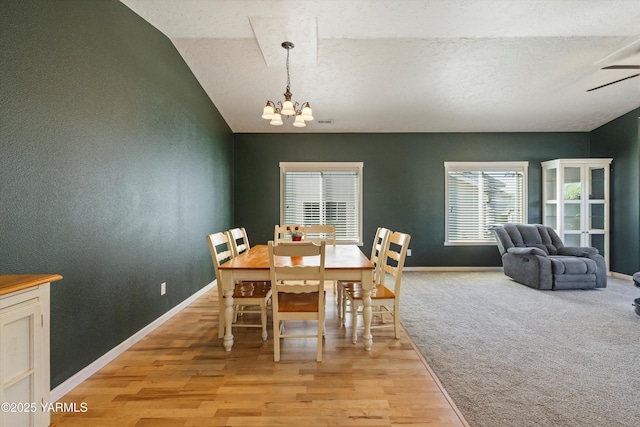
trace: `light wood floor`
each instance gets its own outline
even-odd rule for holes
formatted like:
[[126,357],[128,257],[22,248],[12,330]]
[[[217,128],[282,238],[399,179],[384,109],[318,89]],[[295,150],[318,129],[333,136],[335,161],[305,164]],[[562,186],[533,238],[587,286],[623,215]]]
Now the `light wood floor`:
[[208,292],[62,398],[60,402],[88,405],[86,412],[51,413],[51,422],[54,427],[81,426],[155,426],[317,426],[340,425],[371,426],[467,426],[404,334],[399,340],[394,339],[392,328],[373,330],[374,344],[372,352],[365,352],[361,342],[355,345],[350,340],[350,324],[342,328],[337,319],[333,295],[327,294],[326,336],[322,363],[315,362],[315,341],[311,339],[284,339],[282,345],[281,363],[274,363],[271,337],[265,342],[260,339],[260,329],[234,328],[235,343],[231,352],[225,352],[221,340],[217,338],[218,310],[217,291]]

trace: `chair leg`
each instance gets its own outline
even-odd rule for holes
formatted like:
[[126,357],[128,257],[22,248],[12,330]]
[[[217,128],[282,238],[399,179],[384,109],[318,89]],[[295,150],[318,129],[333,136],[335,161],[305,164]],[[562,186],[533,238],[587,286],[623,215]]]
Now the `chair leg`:
[[324,333],[325,328],[324,327],[324,319],[325,321],[324,313],[324,309],[320,314],[321,318],[318,319],[317,348],[317,352],[316,361],[321,363],[322,359],[322,352]]
[[394,327],[395,339],[399,339],[400,322],[399,321],[399,305],[397,297],[394,303],[393,319],[394,323]]
[[345,291],[344,286],[341,291],[341,311],[340,316],[342,320],[342,326],[346,325],[345,324],[346,314],[347,312],[347,308],[348,302],[350,306],[350,302],[348,299],[346,293],[346,289]]
[[261,315],[262,333],[262,337],[263,341],[267,341],[267,316],[266,301],[263,300],[260,305],[261,309]]
[[352,343],[355,344],[357,343],[357,320],[358,302],[357,304],[355,300],[350,299],[350,306],[352,321]]
[[279,323],[281,323],[275,319],[273,321],[273,329],[274,351],[274,362],[279,362],[280,358],[280,327]]
[[318,322],[318,326],[317,347],[317,354],[316,361],[321,363],[322,359],[322,351],[323,339],[324,333],[323,322]]

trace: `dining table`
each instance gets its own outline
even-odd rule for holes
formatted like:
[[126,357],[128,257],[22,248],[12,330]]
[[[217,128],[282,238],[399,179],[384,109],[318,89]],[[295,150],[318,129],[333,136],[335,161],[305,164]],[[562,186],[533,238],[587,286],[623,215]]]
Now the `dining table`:
[[[326,245],[325,254],[325,280],[361,281],[363,290],[363,310],[364,328],[363,341],[365,350],[370,351],[373,343],[370,327],[372,318],[371,293],[373,286],[373,275],[374,265],[356,244],[337,244],[335,245]],[[234,337],[232,333],[233,309],[233,295],[235,283],[239,281],[270,281],[270,266],[268,245],[255,245],[241,255],[231,259],[219,267],[224,298],[224,309],[225,331],[223,342],[226,351],[231,351],[234,341]],[[277,257],[286,259],[275,260],[277,264],[286,264],[291,263],[290,257]],[[301,265],[297,259],[296,264]]]

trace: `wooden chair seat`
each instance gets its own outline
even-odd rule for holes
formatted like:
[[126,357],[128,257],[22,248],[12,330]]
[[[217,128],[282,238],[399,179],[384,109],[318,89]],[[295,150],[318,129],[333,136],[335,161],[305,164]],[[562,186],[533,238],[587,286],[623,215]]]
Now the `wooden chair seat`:
[[271,293],[271,282],[257,282],[243,281],[243,282],[236,284],[234,291],[233,298],[267,298]]
[[303,293],[299,294],[285,293],[278,293],[278,304],[280,312],[317,312],[319,303],[318,300],[319,296],[318,292],[314,292],[310,293]]
[[[371,299],[390,299],[395,298],[395,293],[382,284],[378,284],[371,290]],[[345,291],[349,293],[351,299],[362,300],[363,295],[361,283],[357,282],[353,282],[349,284],[352,286],[345,286]]]

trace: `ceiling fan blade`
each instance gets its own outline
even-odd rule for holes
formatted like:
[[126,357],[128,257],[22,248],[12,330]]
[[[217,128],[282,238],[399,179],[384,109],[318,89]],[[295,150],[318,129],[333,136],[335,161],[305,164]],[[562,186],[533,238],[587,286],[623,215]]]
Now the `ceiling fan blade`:
[[596,87],[587,90],[587,92],[588,92],[608,86],[625,80],[640,76],[640,73],[638,73],[612,82]]
[[640,65],[613,65],[611,66],[604,67],[601,69],[640,69]]

